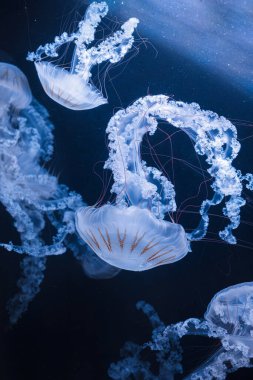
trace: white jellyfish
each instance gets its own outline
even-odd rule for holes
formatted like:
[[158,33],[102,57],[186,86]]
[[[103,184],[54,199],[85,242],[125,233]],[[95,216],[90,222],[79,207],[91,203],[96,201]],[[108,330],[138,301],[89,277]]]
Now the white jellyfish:
[[240,350],[247,358],[253,358],[253,282],[247,282],[237,285],[231,286],[219,292],[214,296],[209,305],[204,317],[206,321],[222,328],[226,331],[223,340],[223,345],[228,349]]
[[[131,18],[121,26],[121,30],[114,33],[96,46],[88,48],[89,44],[94,41],[96,29],[102,18],[105,17],[108,11],[108,5],[104,2],[98,3],[94,2],[88,8],[83,19],[79,24],[76,32],[69,35],[65,32],[60,36],[55,37],[55,41],[39,47],[35,53],[29,53],[27,59],[35,62],[35,66],[40,80],[43,87],[48,96],[58,103],[69,109],[76,110],[85,110],[94,108],[107,103],[107,99],[103,95],[92,83],[91,72],[92,67],[106,61],[113,63],[120,61],[132,47],[134,40],[133,33],[138,23],[137,18]],[[57,51],[63,44],[74,42],[75,46],[70,69],[66,69],[47,61],[42,61],[42,56],[49,57],[58,57]]]
[[237,284],[224,289],[217,293],[211,301],[204,316],[204,320],[190,319],[182,323],[177,324],[174,327],[180,336],[187,335],[205,335],[217,338],[221,340],[221,346],[214,355],[198,368],[190,375],[185,379],[192,380],[199,380],[226,379],[228,373],[234,372],[240,368],[247,367],[252,367],[251,360],[253,357],[253,282],[247,282],[245,283]]
[[153,267],[174,262],[179,260],[187,254],[188,250],[188,244],[185,233],[181,225],[157,219],[149,210],[133,206],[124,209],[118,208],[112,205],[106,205],[100,208],[85,207],[78,210],[76,214],[76,228],[82,238],[93,250],[102,259],[111,265],[123,269],[135,271],[141,271],[153,268]]
[[[82,239],[104,260],[110,264],[123,269],[139,271],[149,269],[159,265],[172,263],[181,259],[190,251],[189,243],[194,240],[200,240],[206,235],[209,223],[209,209],[226,199],[223,213],[228,219],[229,223],[220,234],[220,238],[233,245],[236,241],[232,232],[240,223],[240,207],[244,205],[246,201],[242,198],[243,180],[248,181],[247,187],[253,190],[253,182],[251,173],[244,176],[232,164],[240,149],[235,126],[226,119],[210,111],[204,111],[195,103],[189,104],[172,100],[162,95],[142,97],[125,110],[118,111],[110,120],[107,129],[109,144],[109,157],[105,164],[104,168],[109,169],[113,172],[114,183],[111,190],[116,196],[115,204],[106,204],[99,208],[95,207],[82,208],[76,212],[76,227]],[[142,159],[140,146],[145,133],[154,134],[157,128],[159,120],[163,120],[186,133],[194,143],[196,153],[206,156],[206,160],[209,166],[208,172],[213,180],[212,187],[214,193],[212,198],[204,200],[200,207],[200,221],[198,225],[192,232],[187,234],[182,226],[174,222],[171,215],[171,221],[163,220],[166,215],[176,210],[175,193],[173,184],[156,168],[147,166]]]
[[15,110],[20,110],[26,108],[31,102],[32,96],[28,82],[25,76],[20,69],[13,65],[5,62],[0,62],[0,117],[2,117],[7,108],[11,107]]

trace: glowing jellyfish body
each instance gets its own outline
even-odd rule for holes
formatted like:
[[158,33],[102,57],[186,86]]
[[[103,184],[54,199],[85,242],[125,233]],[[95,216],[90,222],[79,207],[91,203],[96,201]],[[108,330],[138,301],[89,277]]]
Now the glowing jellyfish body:
[[225,335],[226,347],[230,346],[244,352],[245,356],[252,358],[253,356],[253,282],[248,282],[226,288],[215,295],[211,301],[205,314],[205,320],[224,329],[228,333]]
[[88,207],[79,209],[76,214],[76,226],[80,236],[85,240],[97,255],[102,259],[110,264],[119,268],[135,271],[140,271],[149,269],[160,265],[174,262],[179,260],[188,253],[188,242],[184,230],[180,225],[156,219],[148,210],[139,208],[135,206],[122,209],[109,205],[104,205],[102,208],[96,208]]
[[81,263],[84,271],[87,276],[94,279],[109,279],[114,277],[118,275],[121,270],[118,268],[111,265],[110,265],[103,260],[100,259],[98,255],[93,252],[88,246],[85,252],[80,258]]
[[107,101],[93,84],[89,83],[78,75],[69,73],[67,70],[55,67],[50,62],[37,62],[35,65],[39,78],[44,89],[48,96],[58,103],[67,108],[74,110],[81,110],[92,109],[108,102]]
[[253,366],[250,361],[253,357],[253,282],[243,283],[228,287],[217,293],[213,298],[209,304],[203,320],[192,318],[174,325],[168,327],[168,329],[173,329],[181,337],[185,335],[204,335],[220,339],[221,343],[221,347],[212,356],[207,362],[203,364],[185,379],[200,380],[225,379],[228,373],[234,372],[240,368]]
[[[77,32],[73,33],[69,35],[65,32],[60,36],[55,37],[55,41],[44,46],[40,46],[35,53],[28,53],[28,59],[34,61],[37,72],[42,85],[48,96],[58,103],[69,109],[76,110],[85,110],[94,108],[107,103],[107,99],[103,95],[94,85],[91,81],[91,71],[92,67],[106,61],[113,63],[120,61],[132,47],[134,41],[133,37],[133,33],[138,24],[138,20],[134,18],[130,19],[121,26],[121,30],[116,32],[96,46],[88,48],[89,44],[94,41],[96,29],[102,18],[105,17],[108,11],[108,5],[104,2],[99,3],[95,2],[88,7],[83,20],[79,23]],[[57,50],[63,45],[74,41],[75,45],[71,66],[69,70],[62,68],[49,62],[41,61],[43,54],[47,57],[58,57]]]
[[[231,232],[240,224],[240,207],[244,205],[246,201],[242,198],[243,180],[248,181],[247,188],[253,189],[252,173],[242,177],[241,172],[233,167],[232,162],[239,152],[240,145],[237,139],[236,127],[227,120],[210,111],[202,111],[196,103],[189,104],[171,100],[164,95],[143,97],[126,109],[118,111],[111,119],[107,128],[110,153],[104,167],[113,171],[114,183],[111,191],[117,195],[115,205],[107,205],[100,208],[90,208],[79,210],[76,214],[76,226],[80,236],[102,259],[117,267],[132,270],[140,270],[149,269],[155,266],[174,262],[184,257],[189,249],[188,241],[199,240],[206,235],[209,223],[209,218],[208,214],[210,207],[220,204],[226,196],[225,206],[223,212],[230,222],[220,234],[221,238],[232,245],[237,241]],[[208,171],[213,180],[212,188],[214,192],[212,199],[203,200],[200,210],[201,219],[198,226],[190,233],[186,235],[182,226],[162,220],[166,214],[176,210],[175,193],[173,184],[156,168],[148,167],[141,157],[140,152],[140,145],[145,133],[154,134],[160,119],[184,131],[195,142],[195,150],[198,154],[206,156],[206,160],[210,167]]]
[[24,74],[15,66],[11,64],[3,62],[0,62],[0,116],[5,108],[12,106],[15,110],[20,110],[27,107],[31,102],[32,96],[28,82]]

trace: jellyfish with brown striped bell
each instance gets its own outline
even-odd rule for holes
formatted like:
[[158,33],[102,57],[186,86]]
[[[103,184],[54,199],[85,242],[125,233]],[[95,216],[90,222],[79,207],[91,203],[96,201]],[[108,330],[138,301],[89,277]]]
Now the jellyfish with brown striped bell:
[[[131,48],[134,42],[133,33],[139,21],[135,18],[131,18],[122,25],[120,30],[116,32],[95,46],[87,47],[94,41],[96,29],[104,16],[105,17],[108,11],[108,5],[104,2],[93,2],[87,9],[83,19],[78,25],[77,31],[71,34],[64,32],[61,36],[56,36],[54,42],[48,43],[44,46],[39,46],[37,50],[29,53],[27,59],[35,62],[35,66],[41,83],[48,96],[56,102],[67,108],[74,110],[85,110],[94,108],[106,103],[107,100],[99,89],[93,84],[91,71],[93,67],[104,62],[117,63],[123,58]],[[75,45],[70,67],[63,68],[61,60],[53,63],[43,58],[57,58],[59,55],[58,51],[63,45],[67,45],[72,43]]]
[[32,100],[32,96],[29,85],[27,79],[21,70],[17,67],[11,64],[4,62],[0,62],[0,116],[2,117],[7,110],[10,106],[13,110],[18,111],[25,108],[30,104]]
[[181,259],[188,251],[188,246],[186,236],[183,228],[179,224],[167,222],[156,218],[149,210],[140,208],[133,205],[126,208],[120,208],[109,204],[99,208],[87,207],[81,208],[77,211],[76,222],[77,229],[80,235],[97,254],[102,259],[112,265],[122,269],[137,271],[147,270],[159,265],[171,263]]
[[[81,237],[101,259],[118,268],[136,271],[146,270],[160,265],[172,263],[181,259],[190,251],[190,242],[205,238],[209,225],[209,209],[224,202],[223,213],[229,223],[219,234],[220,238],[230,244],[236,244],[236,239],[232,232],[240,225],[240,209],[246,202],[243,196],[243,181],[249,182],[245,185],[249,190],[253,190],[253,175],[249,173],[242,175],[241,171],[236,169],[232,164],[240,149],[235,126],[229,121],[211,111],[204,111],[195,103],[189,104],[172,100],[163,95],[142,97],[126,109],[118,111],[110,120],[107,129],[109,144],[109,157],[103,168],[112,170],[114,182],[111,190],[116,196],[115,202],[98,207],[84,207],[77,210],[76,215],[76,227]],[[175,191],[173,183],[157,168],[148,166],[141,156],[141,144],[145,133],[154,134],[160,120],[184,131],[193,142],[196,154],[206,156],[206,161],[209,166],[207,173],[210,177],[212,197],[203,200],[199,209],[200,220],[196,227],[186,234],[184,227],[174,221],[172,212],[176,211]]]

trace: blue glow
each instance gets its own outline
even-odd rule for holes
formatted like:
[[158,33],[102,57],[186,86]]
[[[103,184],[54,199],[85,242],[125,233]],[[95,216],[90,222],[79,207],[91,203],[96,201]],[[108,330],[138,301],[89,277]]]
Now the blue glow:
[[253,94],[253,76],[251,62],[252,58],[253,44],[252,4],[251,0],[238,1],[230,0],[211,1],[189,0],[172,0],[168,1],[158,0],[136,0],[110,0],[108,2],[115,14],[127,17],[133,13],[140,21],[140,32],[157,46],[161,45],[184,56],[205,69],[207,68],[216,75],[225,79],[242,91]]

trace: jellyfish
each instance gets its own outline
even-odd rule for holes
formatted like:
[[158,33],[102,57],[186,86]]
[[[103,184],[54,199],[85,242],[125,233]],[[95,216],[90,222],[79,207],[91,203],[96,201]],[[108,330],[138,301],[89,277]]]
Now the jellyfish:
[[[163,95],[142,97],[125,110],[118,111],[111,119],[106,129],[109,141],[109,157],[103,168],[112,170],[114,182],[111,190],[116,196],[115,204],[106,204],[101,207],[83,207],[76,211],[76,227],[80,236],[101,259],[114,266],[127,270],[140,271],[150,269],[157,266],[176,262],[184,257],[190,250],[190,242],[202,239],[206,235],[209,223],[208,213],[211,206],[219,205],[225,198],[223,213],[229,222],[225,229],[219,233],[221,239],[231,244],[237,243],[232,231],[240,225],[240,208],[246,203],[242,196],[243,182],[246,181],[246,187],[253,191],[253,176],[249,172],[245,176],[231,164],[241,148],[237,138],[237,130],[231,122],[211,111],[203,111],[197,103],[190,104],[172,100]],[[212,180],[213,197],[202,202],[200,209],[200,221],[196,228],[190,233],[186,233],[183,227],[173,221],[164,220],[165,216],[176,210],[175,191],[173,184],[156,168],[150,167],[141,159],[140,146],[145,133],[154,134],[160,119],[185,132],[194,143],[194,147],[197,154],[204,155],[209,166],[208,172]]]
[[241,352],[248,358],[253,358],[253,282],[247,282],[231,286],[219,292],[214,296],[209,305],[205,314],[204,319],[211,325],[218,326],[224,330],[224,336],[222,340],[223,346],[227,349],[239,350]]
[[222,290],[215,295],[208,306],[207,310],[202,321],[194,318],[184,321],[173,326],[181,338],[183,335],[205,335],[220,339],[221,346],[214,355],[185,379],[190,380],[211,380],[214,378],[225,379],[227,374],[235,371],[240,368],[247,367],[252,367],[251,360],[253,357],[253,321],[252,317],[253,303],[253,297],[252,295],[253,285],[252,281],[234,285]]
[[[0,141],[1,163],[0,177],[1,181],[0,200],[14,220],[14,224],[21,237],[22,245],[0,244],[5,248],[21,253],[27,253],[33,256],[43,257],[52,254],[60,254],[66,250],[62,243],[65,237],[70,231],[71,219],[67,211],[82,203],[81,197],[77,194],[70,192],[67,187],[59,184],[56,177],[48,173],[44,164],[51,158],[53,151],[53,126],[50,121],[47,111],[35,99],[25,108],[20,110],[14,123],[12,117],[12,111],[8,111],[8,107],[5,108],[5,112],[0,119],[2,134]],[[47,218],[58,232],[52,245],[46,246],[39,237],[46,224]],[[22,91],[26,91],[25,87],[19,89],[22,98]],[[9,105],[13,98],[10,91]],[[3,96],[6,101],[7,91]],[[72,221],[72,231],[74,226]]]
[[[204,363],[183,379],[188,380],[202,380],[225,379],[228,374],[234,372],[240,368],[252,367],[253,349],[253,297],[252,293],[253,289],[253,282],[247,282],[245,283],[237,284],[224,289],[219,292],[214,296],[209,305],[203,319],[191,318],[183,322],[165,326],[152,306],[143,301],[137,302],[137,309],[141,310],[145,313],[149,320],[153,329],[151,340],[143,345],[128,342],[122,352],[122,359],[117,363],[113,363],[110,367],[108,373],[112,379],[128,379],[130,374],[136,379],[142,378],[146,380],[173,379],[175,374],[182,372],[182,349],[180,344],[180,340],[183,336],[190,335],[201,335],[215,338],[220,340],[221,345],[213,355]],[[151,364],[147,361],[143,361],[141,354],[147,348],[154,351],[159,370],[159,375],[153,373]]]
[[108,279],[113,278],[119,274],[120,270],[119,268],[110,265],[101,259],[87,246],[86,252],[82,255],[80,259],[83,270],[87,277],[94,279]]
[[[88,48],[88,45],[94,41],[96,29],[101,21],[106,15],[108,11],[108,5],[104,2],[93,2],[87,9],[83,19],[79,24],[77,31],[69,35],[65,32],[60,36],[55,37],[54,42],[39,47],[36,52],[29,53],[27,59],[35,62],[35,66],[41,83],[48,96],[58,103],[67,108],[74,110],[85,110],[94,108],[107,103],[107,99],[103,95],[95,86],[92,82],[91,71],[94,66],[106,61],[113,63],[119,62],[127,53],[131,48],[134,42],[133,33],[138,23],[137,18],[131,18],[121,26],[121,30],[114,33],[96,46]],[[62,45],[71,43],[74,42],[75,46],[70,69],[66,69],[47,61],[42,60],[45,57],[58,57],[58,50]]]
[[[203,319],[191,318],[185,321],[166,327],[163,333],[165,337],[171,330],[181,338],[186,335],[201,335],[215,338],[220,340],[221,345],[211,357],[184,379],[189,380],[199,380],[226,379],[227,374],[234,372],[240,368],[248,367],[252,367],[251,359],[253,358],[253,321],[252,317],[253,303],[253,298],[252,294],[253,286],[252,282],[237,284],[224,289],[217,293],[213,298],[209,304]],[[157,336],[158,340],[161,339]]]
[[19,253],[27,253],[33,256],[44,256],[48,254],[59,254],[65,251],[64,247],[61,243],[64,239],[68,222],[62,221],[61,227],[57,228],[58,233],[54,240],[54,244],[46,248],[39,237],[46,224],[46,218],[50,220],[52,224],[56,226],[58,219],[57,212],[63,215],[71,204],[71,202],[80,201],[80,197],[74,194],[69,193],[68,189],[63,186],[59,185],[56,177],[49,174],[46,169],[42,166],[51,156],[52,152],[52,125],[49,121],[47,111],[34,100],[30,106],[21,111],[16,124],[13,125],[11,121],[2,126],[6,136],[0,140],[1,166],[0,176],[2,184],[0,194],[0,200],[14,220],[14,225],[19,233],[22,244],[21,246],[10,244],[0,244],[10,250],[14,250]]
[[180,225],[157,220],[148,210],[133,206],[123,209],[110,205],[106,205],[97,209],[91,207],[78,209],[77,213],[76,224],[77,230],[83,239],[98,255],[103,260],[109,264],[118,268],[136,271],[140,271],[149,269],[153,267],[178,260],[186,254],[188,246],[184,231]]
[[[7,307],[11,324],[15,324],[27,309],[29,304],[38,292],[43,279],[46,266],[46,256],[64,253],[68,247],[68,236],[72,235],[75,240],[74,211],[84,203],[80,196],[59,183],[56,177],[48,173],[44,164],[51,158],[53,151],[53,126],[50,121],[48,113],[32,96],[28,82],[24,74],[16,66],[0,62],[0,178],[1,182],[0,197],[0,202],[13,219],[15,228],[19,234],[20,244],[6,243],[0,243],[0,246],[23,255],[20,266],[21,274],[18,284],[19,292],[9,300]],[[56,232],[51,244],[47,245],[44,239],[44,230],[49,223]],[[85,246],[76,238],[76,242],[85,253]]]
[[3,62],[0,62],[0,94],[1,92],[0,101],[0,117],[2,117],[6,109],[7,108],[11,107],[16,110],[20,110],[27,107],[31,103],[32,97],[29,85],[27,80],[24,74],[15,66],[11,64]]

